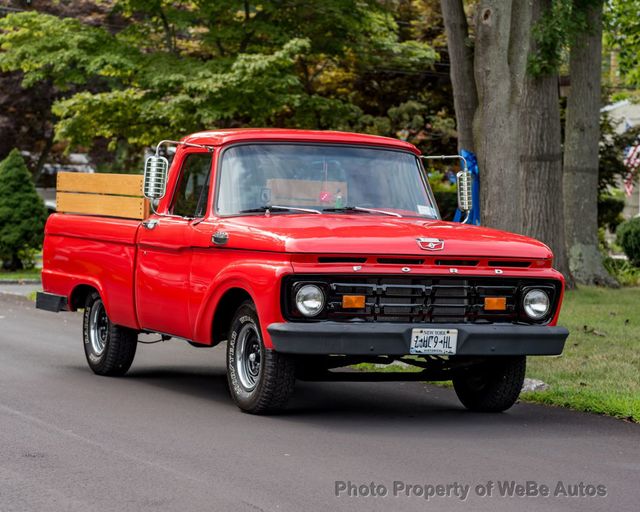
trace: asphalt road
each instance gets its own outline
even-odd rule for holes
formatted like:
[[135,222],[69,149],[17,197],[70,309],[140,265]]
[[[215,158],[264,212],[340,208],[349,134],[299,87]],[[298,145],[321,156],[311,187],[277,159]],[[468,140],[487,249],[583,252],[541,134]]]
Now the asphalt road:
[[[300,383],[289,411],[274,417],[256,417],[241,413],[230,401],[225,385],[224,348],[196,349],[177,341],[140,346],[131,372],[124,378],[95,377],[86,366],[80,339],[80,315],[38,312],[24,299],[0,294],[0,511],[186,511],[447,510],[576,510],[637,510],[640,499],[640,425],[554,408],[519,403],[505,414],[486,415],[464,412],[452,391],[413,383]],[[495,486],[490,497],[480,497],[490,481],[513,481],[548,485],[552,497],[503,497]],[[336,481],[385,486],[386,496],[335,497]],[[595,491],[585,485],[600,485],[606,497],[553,497],[559,481],[568,492],[583,482],[583,493]],[[448,484],[450,496],[424,499],[425,485]],[[453,485],[470,486],[463,501],[464,488]]]

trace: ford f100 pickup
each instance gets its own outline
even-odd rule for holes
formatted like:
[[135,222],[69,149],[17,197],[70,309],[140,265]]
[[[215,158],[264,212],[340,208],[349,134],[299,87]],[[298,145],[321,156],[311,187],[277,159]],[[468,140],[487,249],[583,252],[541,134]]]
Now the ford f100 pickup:
[[[388,138],[351,133],[268,129],[199,132],[176,142],[163,141],[146,161],[144,176],[97,175],[58,179],[58,212],[47,221],[43,257],[43,288],[36,307],[54,312],[83,310],[83,344],[89,367],[98,375],[124,375],[134,360],[139,333],[156,333],[164,339],[177,338],[203,348],[226,342],[227,379],[232,398],[244,412],[265,413],[283,408],[292,393],[296,379],[367,380],[451,380],[463,406],[475,411],[505,411],[517,401],[524,379],[527,356],[561,354],[569,331],[556,325],[563,297],[564,277],[552,267],[552,253],[546,245],[530,238],[483,227],[442,221],[418,149],[409,143]],[[415,367],[415,372],[366,372],[358,363],[390,364],[399,361]],[[458,176],[460,209],[470,210],[470,173],[463,166]]]

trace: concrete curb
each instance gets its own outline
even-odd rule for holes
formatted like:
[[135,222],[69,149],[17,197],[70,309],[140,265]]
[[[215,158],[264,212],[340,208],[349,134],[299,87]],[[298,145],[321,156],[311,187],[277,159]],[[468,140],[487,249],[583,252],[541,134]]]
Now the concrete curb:
[[40,284],[42,280],[34,279],[0,279],[0,285],[5,284]]

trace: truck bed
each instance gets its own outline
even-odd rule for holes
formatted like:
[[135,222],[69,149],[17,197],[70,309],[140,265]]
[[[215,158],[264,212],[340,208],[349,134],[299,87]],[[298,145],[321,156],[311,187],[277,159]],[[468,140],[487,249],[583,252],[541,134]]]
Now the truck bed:
[[114,323],[133,328],[139,328],[135,313],[134,298],[134,273],[136,257],[136,237],[140,224],[139,220],[68,214],[54,214],[49,217],[45,229],[45,242],[43,252],[43,267],[42,280],[44,290],[50,293],[66,296],[71,309],[84,306],[76,299],[81,293],[83,285],[89,285],[97,289],[104,301],[107,312]]

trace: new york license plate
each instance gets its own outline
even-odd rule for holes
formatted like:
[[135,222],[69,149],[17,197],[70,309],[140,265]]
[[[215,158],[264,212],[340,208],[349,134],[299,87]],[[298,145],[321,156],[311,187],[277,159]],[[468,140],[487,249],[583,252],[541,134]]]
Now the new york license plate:
[[457,337],[458,331],[455,329],[428,329],[414,328],[412,330],[410,350],[410,354],[427,355],[452,355],[456,354],[457,342]]

